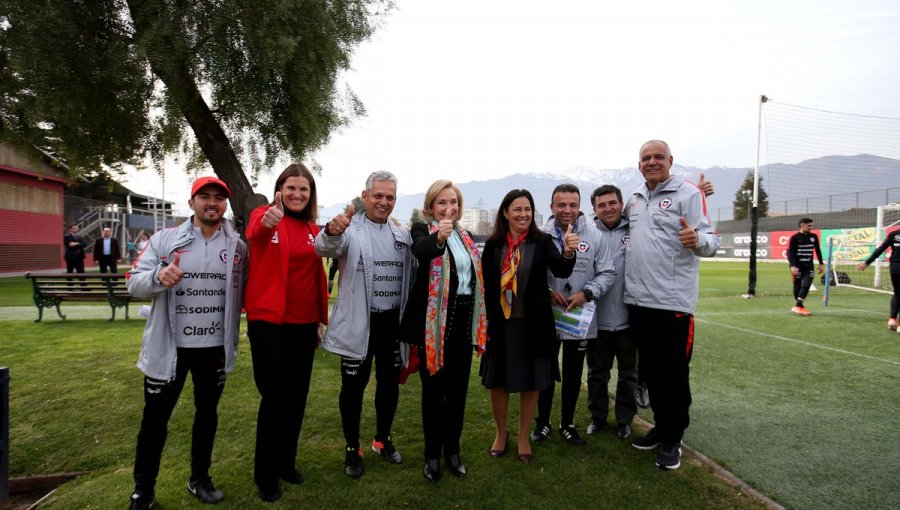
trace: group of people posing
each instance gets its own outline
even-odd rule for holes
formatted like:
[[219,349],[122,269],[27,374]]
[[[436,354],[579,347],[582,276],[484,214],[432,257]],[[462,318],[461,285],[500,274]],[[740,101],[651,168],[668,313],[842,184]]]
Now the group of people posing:
[[[206,504],[222,500],[209,475],[219,399],[235,359],[241,309],[245,309],[256,385],[261,396],[257,424],[254,475],[259,498],[270,503],[281,498],[281,482],[299,484],[304,480],[295,463],[317,345],[341,357],[341,389],[338,399],[345,444],[344,472],[355,479],[364,475],[360,420],[364,393],[374,366],[376,424],[370,448],[386,461],[398,465],[403,459],[391,436],[401,378],[417,366],[421,378],[424,478],[437,483],[444,470],[457,477],[468,474],[459,449],[474,353],[480,354],[480,380],[489,391],[496,431],[485,451],[494,458],[506,455],[512,428],[518,461],[533,459],[532,444],[551,435],[550,415],[555,380],[562,380],[561,436],[572,445],[584,444],[573,421],[584,361],[589,361],[589,434],[603,430],[609,409],[607,386],[614,357],[619,363],[615,403],[616,434],[623,439],[631,437],[638,358],[654,414],[655,427],[631,443],[639,449],[658,449],[656,465],[677,470],[682,436],[689,423],[690,389],[688,375],[693,343],[693,312],[697,302],[699,257],[715,255],[720,241],[707,219],[704,194],[698,186],[670,173],[673,159],[667,143],[654,139],[640,147],[639,168],[645,180],[625,205],[620,189],[607,184],[592,192],[593,221],[580,211],[581,193],[574,185],[560,184],[550,196],[551,217],[543,227],[534,224],[535,199],[525,188],[509,191],[500,204],[493,230],[481,251],[460,223],[464,197],[450,180],[437,180],[426,191],[422,212],[423,221],[406,230],[390,219],[397,197],[397,178],[389,172],[372,172],[361,195],[365,211],[346,210],[319,229],[315,178],[303,164],[290,164],[276,180],[273,201],[254,210],[246,230],[247,246],[223,218],[231,191],[224,182],[209,176],[194,181],[189,204],[195,214],[181,226],[154,234],[128,274],[128,288],[134,296],[154,298],[138,364],[144,375],[144,411],[138,438],[130,509],[149,508],[155,500],[155,486],[169,418],[190,371],[194,385],[195,411],[188,490]],[[589,303],[597,307],[586,338],[558,333],[552,307],[571,310]],[[327,281],[321,257],[335,258],[339,268],[337,297],[329,317]],[[511,392],[520,394],[518,427],[509,427],[508,405]]]

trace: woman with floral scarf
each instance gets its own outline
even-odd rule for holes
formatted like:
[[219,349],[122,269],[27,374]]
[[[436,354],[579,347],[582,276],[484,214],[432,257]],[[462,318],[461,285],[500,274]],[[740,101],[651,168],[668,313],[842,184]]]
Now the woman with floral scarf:
[[449,180],[437,180],[426,192],[422,213],[426,222],[414,224],[411,229],[413,244],[412,251],[418,262],[417,274],[403,317],[402,327],[404,341],[416,347],[420,361],[419,371],[422,383],[422,414],[425,445],[425,478],[436,483],[441,477],[439,458],[443,454],[449,473],[463,477],[467,472],[460,458],[460,437],[462,432],[473,348],[480,354],[484,351],[487,328],[480,254],[471,236],[456,223],[462,216],[463,198],[457,187]]

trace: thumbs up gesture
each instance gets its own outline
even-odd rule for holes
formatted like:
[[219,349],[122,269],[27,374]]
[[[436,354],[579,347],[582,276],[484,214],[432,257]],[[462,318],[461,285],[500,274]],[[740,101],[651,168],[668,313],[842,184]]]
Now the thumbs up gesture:
[[453,227],[453,219],[455,212],[450,208],[445,209],[444,217],[439,222],[437,237],[438,244],[444,244],[452,233]]
[[282,194],[279,190],[275,194],[274,205],[268,209],[262,218],[262,224],[267,228],[271,229],[276,227],[282,219],[284,215],[284,207]]
[[573,225],[569,224],[565,233],[563,236],[564,256],[567,258],[571,258],[577,248],[580,241],[579,237],[573,231]]
[[701,171],[699,181],[697,185],[701,190],[706,197],[710,196],[714,194],[715,190],[712,182],[706,180],[704,175]]
[[335,216],[332,219],[326,226],[326,234],[333,236],[337,236],[342,235],[349,225],[355,212],[355,206],[351,203],[348,207],[346,212]]
[[170,288],[180,282],[184,275],[183,271],[179,268],[180,260],[180,252],[175,252],[172,262],[160,270],[157,277],[160,283],[165,287]]
[[699,236],[697,231],[690,226],[684,217],[680,217],[681,230],[679,232],[679,236],[682,246],[687,249],[695,249],[698,245]]

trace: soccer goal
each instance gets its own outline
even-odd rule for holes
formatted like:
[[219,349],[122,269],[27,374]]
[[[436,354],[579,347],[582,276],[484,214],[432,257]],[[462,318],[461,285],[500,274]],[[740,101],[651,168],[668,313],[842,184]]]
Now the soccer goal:
[[[869,290],[891,290],[886,261],[880,260],[865,271],[856,271],[855,266],[869,255],[885,237],[887,228],[899,226],[900,180],[900,118],[893,118],[826,111],[778,102],[762,95],[760,102],[758,160],[755,175],[765,183],[768,203],[756,205],[757,223],[749,222],[750,239],[760,239],[762,244],[751,250],[749,294],[772,295],[791,295],[791,283],[785,262],[788,240],[797,232],[800,219],[812,218],[824,258],[829,259],[834,286],[860,287]],[[814,282],[820,293],[824,289],[824,281],[817,276]],[[760,264],[757,274],[756,258],[773,264]]]
[[[827,261],[829,285],[836,287],[847,287],[870,291],[892,294],[892,287],[890,282],[888,257],[890,248],[880,256],[864,271],[856,271],[858,264],[865,262],[884,240],[889,233],[900,228],[900,202],[878,207],[873,227],[850,229],[841,234],[833,235],[829,238],[829,245],[827,251]],[[826,290],[826,302],[830,288]]]

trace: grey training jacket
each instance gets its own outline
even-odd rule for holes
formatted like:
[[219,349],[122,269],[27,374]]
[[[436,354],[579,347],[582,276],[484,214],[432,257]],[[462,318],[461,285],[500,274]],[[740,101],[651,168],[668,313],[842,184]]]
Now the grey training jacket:
[[[683,177],[673,175],[666,181],[658,184],[656,190],[650,193],[645,182],[634,191],[624,211],[629,223],[629,241],[626,246],[625,281],[625,300],[626,304],[693,314],[696,307],[699,283],[699,257],[710,257],[716,254],[720,241],[707,216],[705,198],[698,187],[685,181]],[[699,233],[698,247],[690,251],[682,247],[679,237],[681,216]]]
[[[177,360],[175,322],[175,303],[170,297],[176,288],[169,289],[157,282],[157,274],[173,257],[175,250],[190,244],[195,238],[195,232],[192,226],[193,216],[177,227],[162,230],[151,236],[146,247],[126,276],[127,288],[132,296],[140,298],[152,298],[151,311],[144,331],[141,350],[137,366],[146,376],[155,379],[170,381],[174,379]],[[247,247],[226,219],[222,221],[222,232],[226,235],[225,286],[226,294],[223,327],[226,362],[225,371],[230,372],[234,366],[239,335],[239,325],[243,303],[243,296],[247,275]]]
[[[616,278],[612,257],[606,242],[597,229],[591,222],[587,221],[583,213],[580,212],[572,231],[579,236],[580,243],[576,253],[576,262],[571,275],[567,278],[556,278],[548,269],[548,284],[552,290],[559,292],[568,298],[572,294],[579,292],[587,288],[594,294],[595,305],[600,296],[606,295]],[[562,252],[560,235],[565,235],[561,229],[557,229],[554,216],[551,216],[541,229],[553,238],[554,245]],[[599,308],[595,314],[588,333],[588,338],[596,338]],[[568,335],[560,334],[561,339],[574,339]],[[569,290],[565,290],[568,284]]]
[[629,320],[628,311],[625,301],[625,256],[626,246],[629,240],[628,223],[624,215],[618,224],[612,229],[607,228],[600,219],[595,219],[595,224],[597,228],[609,247],[612,254],[614,267],[616,271],[615,280],[610,289],[597,299],[597,328],[601,331],[619,331],[629,328]]
[[[371,301],[373,290],[374,258],[371,239],[364,223],[365,213],[361,210],[353,217],[349,226],[340,236],[328,236],[323,228],[315,238],[315,250],[319,256],[337,258],[339,266],[339,293],[330,315],[329,323],[322,345],[325,350],[343,356],[356,359],[364,359],[367,355]],[[405,308],[416,263],[411,251],[411,238],[409,232],[388,220],[388,224],[399,249],[403,250],[404,264],[401,286],[401,317]],[[408,359],[408,344],[401,343],[401,353],[405,366]],[[363,266],[363,278],[358,278],[357,265],[361,262]]]

